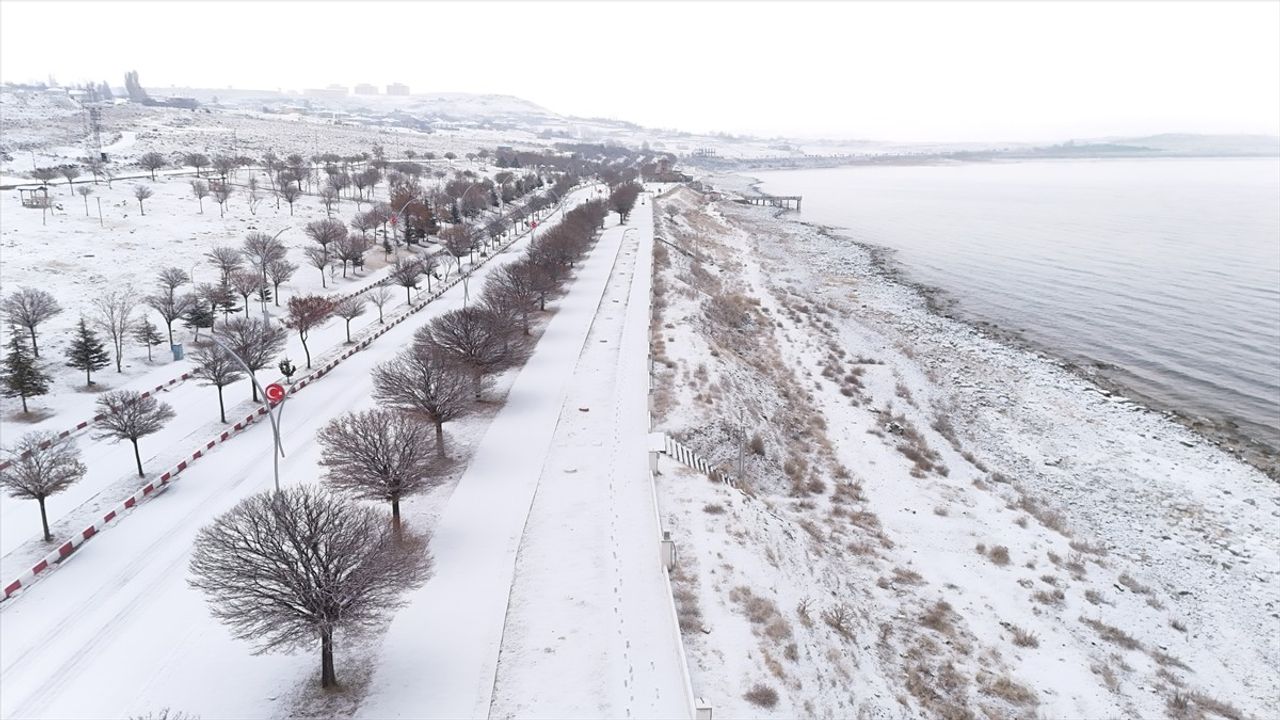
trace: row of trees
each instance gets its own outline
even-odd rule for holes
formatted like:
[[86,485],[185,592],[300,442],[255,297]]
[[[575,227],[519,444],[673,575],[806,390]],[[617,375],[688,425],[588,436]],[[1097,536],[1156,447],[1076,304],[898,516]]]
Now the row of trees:
[[[337,417],[319,432],[325,488],[303,485],[249,497],[200,532],[191,563],[192,585],[204,592],[215,617],[228,624],[236,636],[255,643],[262,652],[321,646],[321,686],[335,686],[334,639],[336,632],[357,633],[381,623],[401,602],[405,591],[426,577],[430,561],[419,538],[406,537],[400,522],[400,501],[437,485],[448,466],[442,425],[469,413],[481,399],[486,377],[524,361],[530,348],[528,317],[565,283],[573,264],[589,247],[608,212],[604,203],[595,200],[567,214],[562,223],[543,234],[520,260],[497,271],[486,284],[481,303],[443,314],[418,331],[411,346],[374,370],[374,396],[380,407]],[[390,503],[390,515],[353,503],[346,497]]]

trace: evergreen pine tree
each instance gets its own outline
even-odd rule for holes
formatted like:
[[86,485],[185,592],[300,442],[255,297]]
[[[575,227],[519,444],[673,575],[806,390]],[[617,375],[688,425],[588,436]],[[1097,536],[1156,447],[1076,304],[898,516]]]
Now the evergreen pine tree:
[[6,397],[21,397],[23,412],[28,412],[27,398],[47,394],[49,385],[49,377],[41,370],[27,350],[22,333],[13,328],[10,333],[9,354],[4,358],[3,365],[0,369],[0,382],[4,383],[0,391]]
[[67,366],[86,371],[86,383],[92,386],[91,372],[105,367],[110,361],[109,355],[96,333],[89,329],[82,317],[79,322],[70,347],[67,352],[68,361]]
[[166,339],[158,333],[158,328],[145,315],[135,326],[133,332],[133,337],[137,342],[146,346],[148,354],[148,362],[152,362],[152,347],[159,345]]
[[202,302],[195,302],[184,316],[184,326],[195,331],[195,341],[199,342],[199,330],[203,328],[211,328],[214,323],[215,317],[211,308],[206,305]]

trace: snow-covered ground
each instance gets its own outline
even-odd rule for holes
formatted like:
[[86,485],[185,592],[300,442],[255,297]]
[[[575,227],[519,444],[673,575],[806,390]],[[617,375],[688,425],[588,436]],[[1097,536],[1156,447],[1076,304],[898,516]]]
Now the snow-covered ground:
[[[158,497],[126,515],[39,582],[0,608],[0,717],[117,717],[148,712],[166,706],[210,717],[266,717],[288,714],[298,688],[304,686],[315,667],[310,655],[256,657],[210,618],[201,596],[185,584],[191,542],[198,528],[248,494],[271,486],[270,429],[261,422],[186,471],[180,480]],[[332,371],[318,383],[287,401],[283,442],[288,455],[281,463],[282,482],[315,482],[320,476],[315,430],[343,411],[371,406],[371,369],[410,342],[414,331],[439,313],[462,306],[464,288],[459,285]],[[526,240],[477,270],[476,285],[494,268],[515,258]],[[574,192],[568,204],[578,203],[596,191],[590,187]]]
[[[664,460],[659,500],[681,551],[673,578],[696,691],[729,717],[1226,717],[1269,716],[1278,705],[1280,570],[1276,530],[1280,493],[1265,477],[1160,415],[1106,395],[1046,358],[1004,345],[957,322],[933,315],[917,292],[882,274],[863,247],[766,212],[680,190],[657,203],[662,223],[655,267],[655,423],[737,477],[738,489],[711,482]],[[747,472],[737,473],[740,441]]]

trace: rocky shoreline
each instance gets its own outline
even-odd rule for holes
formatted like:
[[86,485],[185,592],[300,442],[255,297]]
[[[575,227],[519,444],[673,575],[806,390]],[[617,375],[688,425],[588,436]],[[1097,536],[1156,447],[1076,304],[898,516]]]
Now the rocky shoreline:
[[[876,269],[891,281],[912,289],[924,299],[931,311],[945,318],[966,324],[989,338],[1030,352],[1096,386],[1101,396],[1121,402],[1130,402],[1180,424],[1202,438],[1204,442],[1256,468],[1273,480],[1280,482],[1280,448],[1241,430],[1237,424],[1228,419],[1215,420],[1172,405],[1139,391],[1118,376],[1124,371],[1083,357],[1077,360],[1064,358],[1052,348],[1036,342],[1021,333],[966,314],[959,299],[943,289],[912,279],[909,268],[898,260],[894,249],[862,241],[850,235],[848,230],[803,220],[778,209],[774,216],[804,225],[829,238],[855,244],[869,254]],[[761,181],[749,176],[716,176],[715,181],[723,189],[746,195],[758,194]]]

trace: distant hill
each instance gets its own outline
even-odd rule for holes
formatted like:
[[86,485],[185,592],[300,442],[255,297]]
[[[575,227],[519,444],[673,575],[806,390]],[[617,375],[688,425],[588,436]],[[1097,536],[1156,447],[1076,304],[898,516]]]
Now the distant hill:
[[1170,133],[1137,137],[1113,137],[1076,142],[1101,143],[1141,147],[1156,151],[1162,155],[1229,156],[1280,156],[1280,136],[1256,135],[1221,135]]

